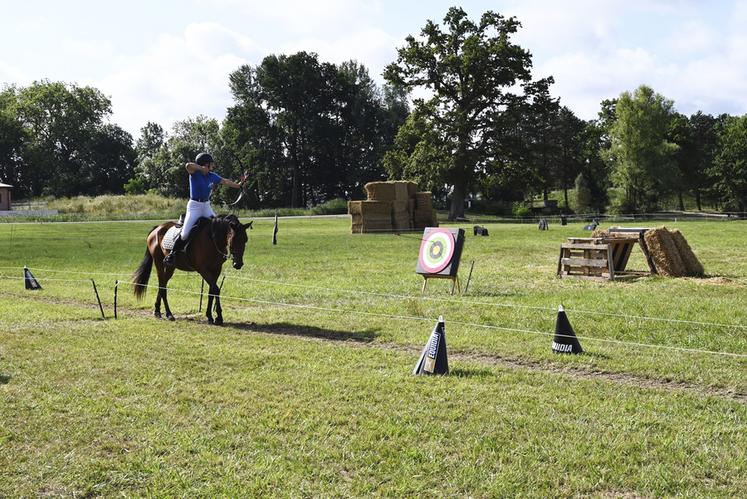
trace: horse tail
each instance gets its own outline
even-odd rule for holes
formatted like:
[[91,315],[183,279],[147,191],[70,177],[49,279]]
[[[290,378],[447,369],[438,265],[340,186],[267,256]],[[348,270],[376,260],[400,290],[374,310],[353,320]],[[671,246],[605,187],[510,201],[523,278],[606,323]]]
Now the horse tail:
[[148,248],[146,248],[144,257],[139,266],[133,275],[133,284],[135,284],[133,291],[136,298],[140,299],[145,295],[147,288],[146,286],[149,280],[152,268],[153,258]]

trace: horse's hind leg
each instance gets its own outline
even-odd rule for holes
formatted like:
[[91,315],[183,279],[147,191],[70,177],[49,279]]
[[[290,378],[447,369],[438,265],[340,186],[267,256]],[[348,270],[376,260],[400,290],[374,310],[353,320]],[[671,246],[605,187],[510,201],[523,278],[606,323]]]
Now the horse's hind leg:
[[154,313],[154,317],[161,318],[161,301],[163,300],[166,316],[169,320],[175,320],[172,314],[168,303],[167,294],[167,284],[170,278],[173,276],[174,270],[173,268],[167,268],[162,264],[163,256],[161,252],[160,258],[154,256],[154,265],[156,268],[158,279],[158,290]]
[[167,284],[170,279],[173,275],[175,269],[171,268],[165,270],[162,284],[159,276],[159,286],[161,289],[159,290],[162,295],[164,305],[166,314],[166,318],[171,321],[176,320],[172,313],[169,306],[167,296]]
[[154,316],[159,319],[162,318],[161,309],[160,311],[161,305],[161,301],[162,297],[160,288],[157,292],[156,295],[157,295],[154,307]]

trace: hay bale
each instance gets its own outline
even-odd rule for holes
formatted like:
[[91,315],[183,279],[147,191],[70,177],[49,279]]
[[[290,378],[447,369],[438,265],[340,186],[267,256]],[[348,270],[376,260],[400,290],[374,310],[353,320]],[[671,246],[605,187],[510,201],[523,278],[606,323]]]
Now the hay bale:
[[387,223],[373,223],[367,220],[362,223],[356,224],[351,224],[351,233],[377,233],[392,232],[392,226],[391,221]]
[[647,230],[644,237],[651,257],[659,274],[666,276],[677,277],[686,275],[686,270],[676,245],[669,231],[664,227]]
[[408,182],[404,181],[394,181],[395,191],[395,199],[398,201],[407,201],[409,197],[408,190]]
[[414,225],[413,221],[408,217],[403,218],[394,218],[392,221],[392,226],[393,230],[398,231],[402,231],[411,230]]
[[407,211],[413,216],[416,208],[416,202],[414,198],[413,196],[413,198],[409,199],[407,203],[408,203]]
[[610,232],[606,230],[598,228],[592,232],[591,237],[594,238],[605,238],[609,236]]
[[415,196],[416,204],[416,209],[432,209],[432,192],[417,192]]
[[684,236],[678,229],[673,229],[671,233],[672,238],[679,252],[680,257],[686,270],[686,275],[697,277],[701,277],[705,274],[704,267],[692,250]]
[[379,201],[393,201],[397,198],[395,184],[392,182],[370,182],[365,184],[364,188],[367,194],[368,200]]
[[367,200],[365,201],[361,201],[361,209],[360,213],[365,217],[368,217],[370,215],[374,215],[391,216],[392,208],[392,201],[379,201]]
[[362,201],[348,201],[348,213],[352,215],[361,215],[361,205]]
[[396,216],[404,215],[409,216],[408,205],[408,201],[406,200],[403,201],[397,200],[392,202],[392,213]]

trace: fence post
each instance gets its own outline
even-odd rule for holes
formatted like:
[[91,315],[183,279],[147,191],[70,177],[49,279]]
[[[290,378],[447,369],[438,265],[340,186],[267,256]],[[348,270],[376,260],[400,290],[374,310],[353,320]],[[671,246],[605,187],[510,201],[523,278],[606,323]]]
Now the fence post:
[[117,310],[117,303],[118,287],[119,281],[115,279],[114,294],[114,304],[113,302],[114,308],[114,319],[118,319]]
[[91,279],[93,286],[94,291],[97,299],[101,314],[103,319],[105,319],[105,317],[102,304],[100,299],[94,279]]
[[200,300],[199,304],[199,308],[198,313],[201,313],[202,309],[204,285],[205,284],[204,277],[201,282]]

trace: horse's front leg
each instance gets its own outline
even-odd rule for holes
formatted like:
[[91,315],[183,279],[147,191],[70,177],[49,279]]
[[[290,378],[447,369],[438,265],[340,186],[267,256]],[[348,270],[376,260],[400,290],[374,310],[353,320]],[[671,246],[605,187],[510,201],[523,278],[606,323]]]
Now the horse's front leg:
[[206,309],[206,316],[209,324],[214,324],[215,322],[212,315],[213,305],[214,298],[218,299],[217,298],[219,291],[217,284],[213,281],[207,281],[209,285],[208,298]]
[[215,325],[223,325],[222,309],[220,301],[220,290],[219,286],[217,288],[215,299],[215,308],[216,312]]

